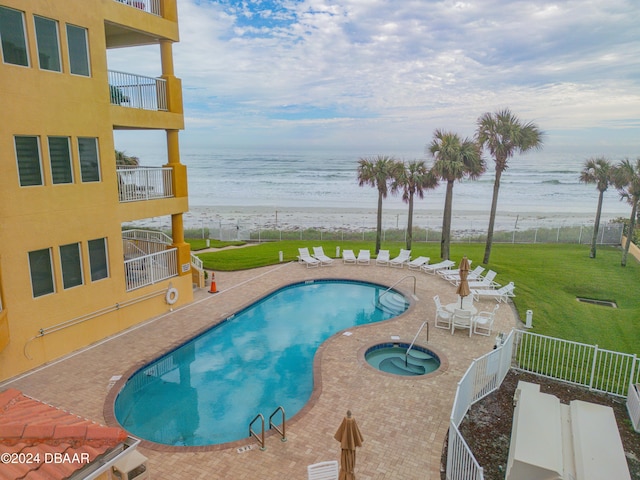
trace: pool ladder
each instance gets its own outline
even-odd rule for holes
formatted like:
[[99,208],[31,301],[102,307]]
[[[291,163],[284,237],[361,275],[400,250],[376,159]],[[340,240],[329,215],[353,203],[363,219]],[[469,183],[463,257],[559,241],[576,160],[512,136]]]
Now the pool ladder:
[[[265,443],[265,420],[263,415],[259,412],[249,424],[249,436],[255,438],[258,442],[262,451],[266,450]],[[269,429],[274,429],[280,434],[282,442],[286,442],[286,415],[283,407],[279,406],[269,417]],[[273,423],[273,417],[278,414],[279,411],[282,415],[282,430],[277,425]],[[253,429],[253,426],[259,419],[261,423],[261,431],[259,436]]]

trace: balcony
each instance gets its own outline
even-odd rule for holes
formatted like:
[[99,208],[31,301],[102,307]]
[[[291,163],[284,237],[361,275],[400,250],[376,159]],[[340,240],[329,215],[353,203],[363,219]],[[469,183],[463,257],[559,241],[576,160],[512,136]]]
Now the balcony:
[[177,258],[177,248],[170,248],[171,238],[160,232],[137,230],[125,230],[122,235],[126,286],[128,292],[145,286],[154,284],[178,275]]
[[173,190],[173,169],[169,167],[149,167],[128,166],[124,167],[118,167],[116,171],[119,179],[118,185],[119,199],[121,203],[167,198],[171,198],[175,196]]
[[160,0],[113,0],[119,3],[121,3],[137,9],[159,16],[161,16]]
[[167,104],[167,91],[166,80],[159,78],[149,77],[123,72],[108,70],[108,78],[110,89],[110,103],[113,105],[146,110],[159,111],[168,111]]

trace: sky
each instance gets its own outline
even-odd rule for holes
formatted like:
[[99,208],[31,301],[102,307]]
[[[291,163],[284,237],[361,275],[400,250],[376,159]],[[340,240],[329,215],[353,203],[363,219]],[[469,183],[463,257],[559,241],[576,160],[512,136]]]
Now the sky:
[[[576,149],[598,155],[640,155],[640,1],[628,0],[177,0],[181,41],[173,46],[175,74],[182,80],[186,130],[180,134],[181,149],[345,150],[368,154],[422,154],[437,128],[472,137],[479,115],[508,108],[526,122],[533,121],[545,132],[544,147],[557,151]],[[110,50],[108,68],[159,77],[159,46]],[[140,135],[121,133],[115,146],[131,151],[127,144]]]

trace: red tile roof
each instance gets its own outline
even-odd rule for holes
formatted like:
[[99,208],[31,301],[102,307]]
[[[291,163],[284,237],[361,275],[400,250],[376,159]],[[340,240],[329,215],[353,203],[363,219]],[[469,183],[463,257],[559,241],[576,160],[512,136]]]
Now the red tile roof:
[[108,451],[122,443],[127,437],[127,433],[120,428],[103,426],[26,396],[16,389],[9,389],[0,393],[0,480],[12,480],[24,478],[30,480],[61,480],[67,478],[76,471],[86,466]]

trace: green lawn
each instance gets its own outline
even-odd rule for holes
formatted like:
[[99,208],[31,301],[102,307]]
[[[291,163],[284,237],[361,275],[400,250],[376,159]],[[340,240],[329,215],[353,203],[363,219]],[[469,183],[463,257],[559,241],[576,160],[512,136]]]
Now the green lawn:
[[[553,244],[494,244],[491,261],[487,268],[498,272],[497,280],[503,284],[513,280],[516,286],[514,303],[523,320],[528,309],[533,311],[533,332],[590,344],[597,344],[601,348],[617,351],[640,354],[640,264],[631,256],[626,268],[620,267],[621,252],[619,248],[599,247],[596,259],[589,259],[589,245]],[[262,244],[239,249],[199,254],[207,269],[225,271],[245,269],[279,263],[279,251],[283,251],[284,261],[295,261],[299,247],[322,245],[327,256],[335,256],[336,246],[353,249],[356,253],[361,248],[373,249],[372,242],[325,241],[321,242],[283,241]],[[484,244],[452,244],[450,257],[457,261],[464,255],[475,261],[475,266],[483,256]],[[421,255],[430,256],[433,264],[439,257],[439,243],[415,243],[412,250],[412,258]],[[577,302],[576,296],[616,301],[617,309]],[[391,250],[394,257],[404,245],[400,242],[382,244],[382,248]]]

